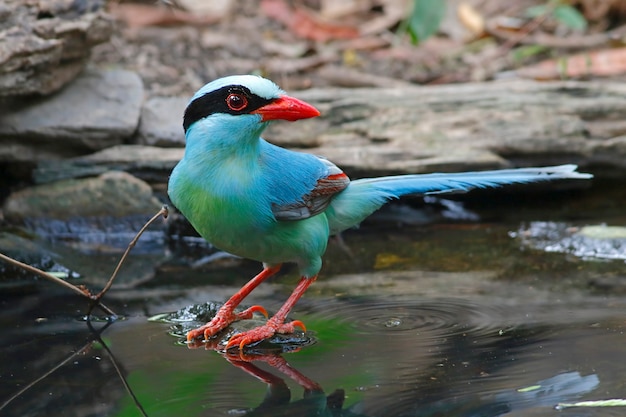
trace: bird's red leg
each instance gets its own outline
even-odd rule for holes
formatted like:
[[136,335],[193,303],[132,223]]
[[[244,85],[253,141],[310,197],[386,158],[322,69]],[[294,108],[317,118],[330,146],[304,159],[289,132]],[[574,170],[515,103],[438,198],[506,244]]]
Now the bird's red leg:
[[299,327],[306,331],[304,324],[299,319],[288,323],[284,323],[286,317],[296,303],[302,296],[310,285],[316,280],[317,276],[309,278],[303,277],[287,300],[274,316],[264,325],[245,332],[239,333],[231,337],[225,349],[228,349],[233,346],[237,346],[241,349],[246,345],[266,339],[272,336],[276,333],[292,333],[295,329],[295,327]]
[[261,361],[268,364],[296,382],[307,391],[323,392],[322,388],[319,384],[307,377],[296,369],[290,366],[288,362],[281,356],[274,354],[268,354],[266,355],[255,355],[247,357],[243,359],[232,356],[226,356],[226,359],[232,364],[265,383],[273,387],[274,391],[286,386],[285,382],[280,378],[270,373],[260,369],[251,363],[253,361]]
[[316,382],[307,377],[296,369],[290,366],[288,362],[281,356],[268,356],[262,360],[278,370],[299,384],[300,386],[309,391],[323,392],[322,387]]
[[225,328],[230,324],[235,321],[243,319],[250,319],[255,311],[263,313],[267,318],[267,312],[263,307],[256,305],[249,308],[239,313],[235,313],[234,310],[241,302],[248,295],[263,281],[277,273],[281,269],[281,264],[264,268],[260,273],[253,278],[231,297],[220,309],[210,322],[196,329],[192,330],[187,333],[187,339],[189,343],[202,335],[207,340]]

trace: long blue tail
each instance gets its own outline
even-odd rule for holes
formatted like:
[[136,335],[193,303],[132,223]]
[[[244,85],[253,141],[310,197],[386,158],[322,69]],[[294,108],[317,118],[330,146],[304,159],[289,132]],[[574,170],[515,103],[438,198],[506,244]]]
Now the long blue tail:
[[563,165],[550,167],[510,169],[478,172],[421,174],[393,176],[363,179],[352,181],[348,187],[334,198],[326,211],[332,235],[358,224],[388,201],[406,195],[427,195],[449,193],[466,192],[475,188],[484,188],[497,187],[509,184],[516,184],[567,179],[587,179],[592,178],[592,174],[578,173],[576,165]]

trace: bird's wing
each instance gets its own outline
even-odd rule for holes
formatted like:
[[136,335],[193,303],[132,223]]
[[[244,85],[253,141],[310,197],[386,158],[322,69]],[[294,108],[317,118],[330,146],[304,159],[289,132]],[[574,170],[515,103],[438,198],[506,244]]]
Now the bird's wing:
[[348,176],[340,169],[331,162],[323,158],[315,157],[326,167],[326,172],[318,178],[310,191],[293,201],[285,203],[272,205],[272,211],[277,220],[299,220],[311,217],[325,210],[330,203],[332,197],[346,188],[350,182]]
[[309,154],[291,151],[271,144],[263,140],[261,140],[261,149],[263,173],[263,180],[262,184],[265,198],[271,207],[271,212],[277,220],[290,221],[309,218],[325,210],[334,196],[346,188],[350,182],[346,174],[334,164],[326,159]]

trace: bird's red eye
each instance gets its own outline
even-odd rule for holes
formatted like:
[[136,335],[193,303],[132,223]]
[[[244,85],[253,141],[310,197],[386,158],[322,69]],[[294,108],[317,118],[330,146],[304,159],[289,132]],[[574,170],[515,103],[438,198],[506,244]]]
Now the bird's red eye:
[[235,111],[240,111],[244,109],[248,104],[248,100],[244,95],[235,93],[230,93],[226,99],[226,103],[229,109]]

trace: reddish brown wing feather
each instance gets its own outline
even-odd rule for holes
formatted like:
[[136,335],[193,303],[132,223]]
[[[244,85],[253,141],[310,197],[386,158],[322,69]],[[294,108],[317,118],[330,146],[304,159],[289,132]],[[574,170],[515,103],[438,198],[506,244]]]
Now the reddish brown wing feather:
[[329,165],[330,173],[327,177],[322,178],[317,181],[316,185],[310,192],[303,196],[302,200],[298,202],[279,206],[274,206],[272,209],[273,213],[277,220],[296,220],[305,219],[313,216],[323,211],[330,203],[332,197],[346,188],[350,182],[349,177],[333,164],[325,160],[323,161]]

